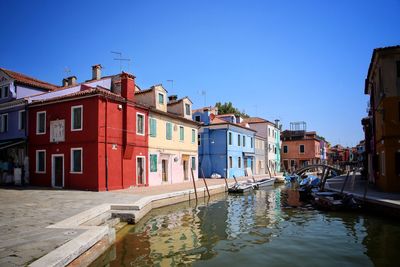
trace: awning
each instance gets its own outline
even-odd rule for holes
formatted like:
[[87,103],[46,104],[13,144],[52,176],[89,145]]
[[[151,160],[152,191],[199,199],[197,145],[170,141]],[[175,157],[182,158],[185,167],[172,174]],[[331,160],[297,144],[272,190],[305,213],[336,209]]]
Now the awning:
[[182,154],[182,160],[187,160],[188,162],[190,155],[186,154]]
[[4,149],[12,147],[26,142],[25,141],[24,139],[18,139],[16,140],[9,140],[1,142],[0,143],[0,150],[4,150]]
[[244,152],[243,153],[244,157],[255,157],[255,154],[254,153]]

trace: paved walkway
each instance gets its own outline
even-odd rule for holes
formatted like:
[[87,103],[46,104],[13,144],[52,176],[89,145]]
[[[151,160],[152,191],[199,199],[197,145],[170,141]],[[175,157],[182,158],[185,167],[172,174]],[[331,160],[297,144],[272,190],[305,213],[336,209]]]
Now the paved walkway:
[[[0,266],[19,266],[24,265],[37,259],[46,254],[82,233],[82,231],[63,229],[48,229],[47,226],[51,225],[89,209],[98,205],[106,203],[125,204],[132,204],[144,196],[155,195],[171,192],[187,190],[193,188],[193,183],[191,181],[180,184],[136,188],[106,192],[95,192],[64,190],[57,190],[45,188],[15,188],[17,187],[8,188],[0,187]],[[215,185],[225,184],[224,179],[207,179],[208,186]],[[204,187],[204,182],[200,180],[195,183],[198,188]],[[199,195],[205,193],[202,191]]]
[[[372,185],[368,185],[366,196],[366,201],[368,201],[400,209],[400,193],[390,193],[379,191],[376,187]],[[366,181],[361,179],[361,175],[357,175],[354,177],[350,175],[345,185],[344,192],[350,193],[359,198],[363,199],[365,191],[366,185]],[[326,187],[327,189],[331,189],[337,191],[341,190],[346,177],[345,175],[341,176],[330,179],[327,180]]]

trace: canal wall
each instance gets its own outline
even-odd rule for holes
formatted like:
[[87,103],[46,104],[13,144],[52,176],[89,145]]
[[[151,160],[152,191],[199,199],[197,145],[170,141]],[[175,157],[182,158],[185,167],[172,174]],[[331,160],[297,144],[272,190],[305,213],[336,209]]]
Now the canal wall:
[[[188,201],[196,201],[196,193],[194,189],[187,189],[163,194],[144,196],[137,201],[131,204],[114,204],[110,203],[99,205],[69,218],[47,227],[48,228],[56,229],[87,230],[77,237],[47,254],[29,265],[33,267],[44,266],[64,266],[68,265],[75,266],[87,266],[108,249],[115,241],[115,230],[114,226],[106,225],[88,225],[88,221],[93,221],[107,213],[111,213],[111,218],[124,222],[131,223],[136,223],[144,217],[147,213],[153,209]],[[211,196],[222,193],[227,192],[227,185],[224,183],[207,187]],[[197,188],[197,200],[208,197],[207,188],[205,186]],[[240,182],[246,181],[249,177],[244,177],[236,179]],[[229,179],[228,186],[232,186],[235,182]]]

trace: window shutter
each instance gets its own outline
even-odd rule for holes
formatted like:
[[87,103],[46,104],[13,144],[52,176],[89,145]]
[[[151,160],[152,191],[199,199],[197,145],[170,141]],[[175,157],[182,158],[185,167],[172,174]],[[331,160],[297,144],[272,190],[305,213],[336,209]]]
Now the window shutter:
[[150,171],[153,172],[157,172],[157,155],[150,155]]

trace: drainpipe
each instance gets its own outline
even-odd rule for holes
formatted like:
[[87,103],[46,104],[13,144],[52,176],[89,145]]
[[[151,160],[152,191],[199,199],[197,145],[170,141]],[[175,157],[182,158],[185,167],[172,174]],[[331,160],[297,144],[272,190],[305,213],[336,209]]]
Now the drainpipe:
[[105,115],[105,175],[106,191],[108,191],[108,151],[107,146],[108,148],[108,142],[107,137],[108,133],[107,129],[108,125],[108,117],[107,113],[108,109],[108,99],[109,98],[105,97],[106,102]]

